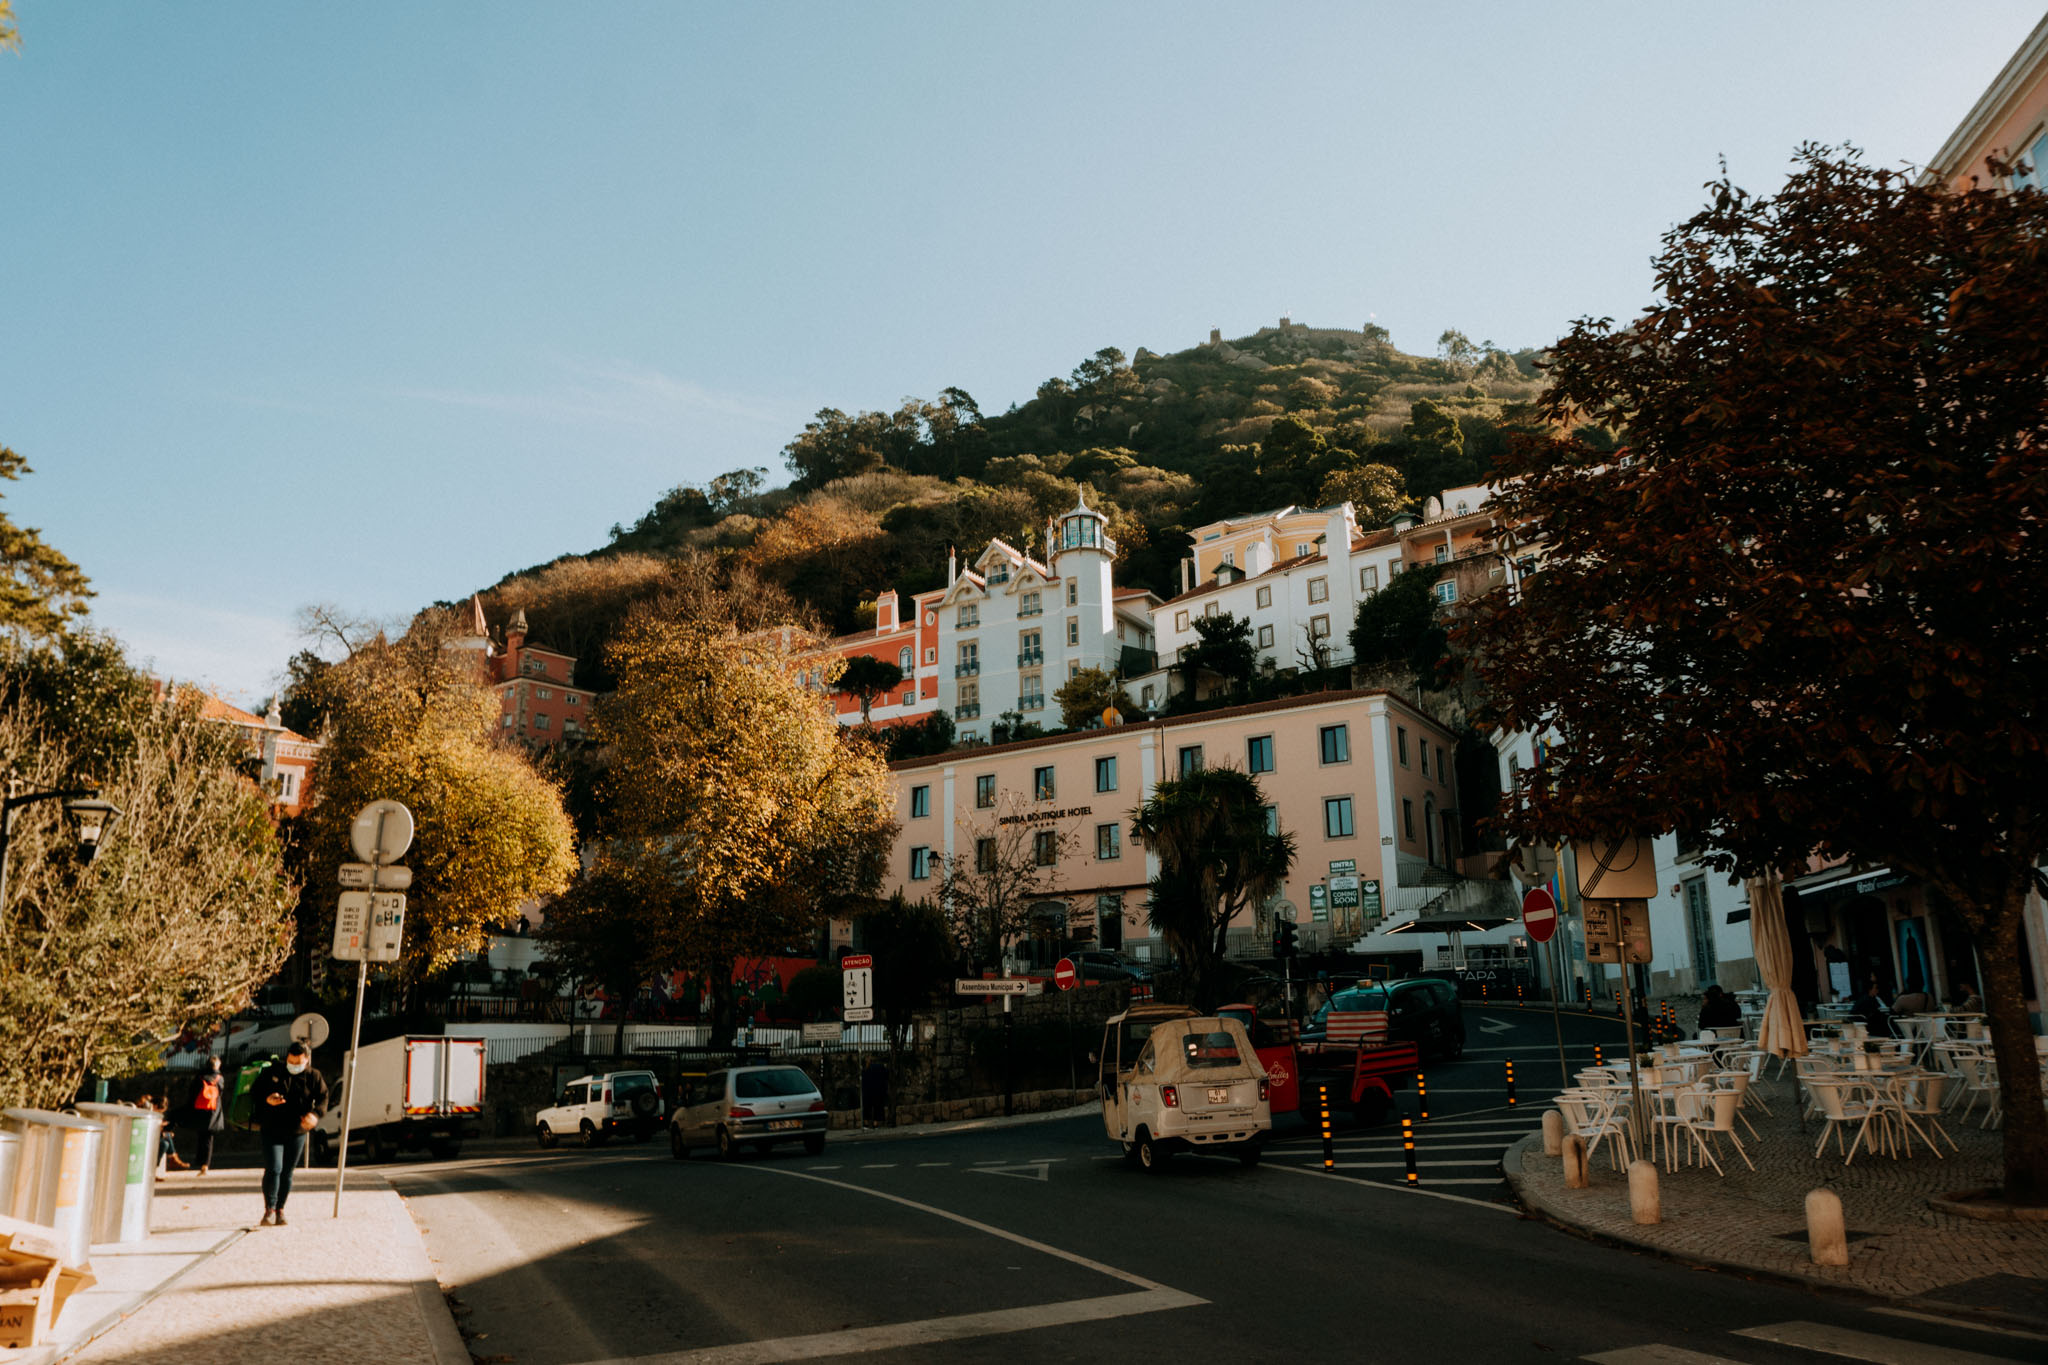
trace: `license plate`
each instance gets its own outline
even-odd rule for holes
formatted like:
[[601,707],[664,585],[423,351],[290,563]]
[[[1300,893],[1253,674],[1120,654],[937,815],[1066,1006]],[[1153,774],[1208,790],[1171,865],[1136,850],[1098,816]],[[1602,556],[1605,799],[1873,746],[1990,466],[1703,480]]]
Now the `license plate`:
[[1227,1104],[1231,1098],[1231,1093],[1228,1088],[1210,1087],[1207,1092],[1208,1101],[1212,1104]]
[[767,1126],[771,1130],[791,1130],[801,1128],[802,1120],[792,1119],[779,1119],[770,1121]]

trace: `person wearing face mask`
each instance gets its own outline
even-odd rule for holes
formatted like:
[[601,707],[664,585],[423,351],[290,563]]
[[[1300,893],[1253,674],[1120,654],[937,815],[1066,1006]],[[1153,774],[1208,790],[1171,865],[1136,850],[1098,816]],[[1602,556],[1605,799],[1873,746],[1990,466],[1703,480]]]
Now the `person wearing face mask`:
[[292,1042],[282,1062],[274,1059],[261,1072],[251,1090],[252,1108],[261,1139],[264,1158],[263,1192],[266,1206],[261,1225],[281,1226],[286,1223],[284,1209],[291,1190],[293,1172],[302,1156],[307,1133],[316,1125],[328,1102],[328,1088],[321,1074],[311,1066],[310,1052],[303,1043]]

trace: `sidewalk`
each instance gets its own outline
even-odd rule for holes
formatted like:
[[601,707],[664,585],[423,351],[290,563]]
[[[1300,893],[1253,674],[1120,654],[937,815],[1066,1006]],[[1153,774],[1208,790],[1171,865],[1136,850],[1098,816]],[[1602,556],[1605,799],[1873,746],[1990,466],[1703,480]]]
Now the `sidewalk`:
[[[1517,1143],[1503,1157],[1504,1172],[1523,1203],[1537,1215],[1568,1229],[1661,1253],[1688,1262],[1867,1293],[1935,1312],[1991,1317],[2039,1330],[2048,1327],[2048,1222],[1988,1222],[1934,1209],[1929,1196],[1995,1186],[2001,1172],[2000,1133],[1979,1129],[1977,1117],[1943,1121],[1962,1150],[1937,1161],[1915,1137],[1912,1156],[1897,1160],[1860,1151],[1846,1169],[1832,1139],[1820,1159],[1813,1155],[1822,1122],[1801,1122],[1790,1079],[1763,1081],[1757,1088],[1774,1113],[1746,1111],[1762,1137],[1754,1140],[1738,1120],[1737,1131],[1758,1169],[1752,1174],[1727,1142],[1719,1143],[1724,1178],[1707,1166],[1659,1170],[1663,1223],[1638,1227],[1631,1219],[1626,1175],[1613,1170],[1604,1142],[1590,1164],[1591,1186],[1579,1191],[1564,1187],[1561,1158],[1544,1156],[1540,1134]],[[1803,1198],[1817,1188],[1832,1188],[1842,1200],[1850,1241],[1848,1267],[1817,1266],[1808,1257]]]
[[261,1212],[260,1170],[218,1167],[202,1179],[186,1172],[159,1178],[151,1236],[145,1244],[94,1247],[91,1264],[101,1283],[68,1302],[51,1343],[24,1351],[0,1350],[0,1365],[55,1365],[57,1361],[189,1365],[194,1361],[275,1359],[315,1365],[376,1361],[383,1365],[469,1365],[470,1358],[441,1294],[422,1238],[399,1196],[373,1171],[350,1171],[340,1219],[333,1218],[333,1171],[300,1171],[283,1228],[253,1227]]

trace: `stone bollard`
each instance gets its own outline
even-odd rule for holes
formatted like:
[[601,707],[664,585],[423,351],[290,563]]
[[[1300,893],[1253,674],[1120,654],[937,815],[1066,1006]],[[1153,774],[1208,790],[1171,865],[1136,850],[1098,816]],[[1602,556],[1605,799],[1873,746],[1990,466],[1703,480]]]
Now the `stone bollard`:
[[1818,1265],[1845,1266],[1849,1261],[1844,1214],[1839,1196],[1831,1190],[1815,1189],[1805,1196],[1805,1212],[1811,1260]]
[[1542,1118],[1543,1149],[1546,1156],[1555,1156],[1561,1153],[1564,1134],[1563,1116],[1556,1110],[1545,1111]]
[[1661,1204],[1657,1168],[1649,1161],[1639,1159],[1630,1163],[1628,1170],[1630,1207],[1633,1222],[1639,1225],[1661,1224]]
[[1587,1188],[1590,1183],[1587,1166],[1586,1144],[1582,1138],[1575,1134],[1565,1137],[1562,1143],[1563,1169],[1566,1188],[1577,1189]]

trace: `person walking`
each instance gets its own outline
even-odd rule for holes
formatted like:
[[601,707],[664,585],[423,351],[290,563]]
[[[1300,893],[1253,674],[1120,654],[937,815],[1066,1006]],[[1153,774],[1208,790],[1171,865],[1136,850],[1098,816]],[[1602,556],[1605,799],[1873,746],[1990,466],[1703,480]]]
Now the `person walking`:
[[887,1120],[888,1092],[890,1077],[886,1062],[877,1055],[863,1071],[861,1081],[863,1104],[863,1127],[883,1127]]
[[303,1153],[307,1133],[316,1125],[328,1102],[328,1088],[323,1077],[312,1067],[309,1048],[295,1040],[282,1060],[273,1059],[258,1077],[251,1091],[252,1105],[263,1148],[264,1165],[263,1186],[265,1209],[261,1225],[281,1226],[286,1223],[285,1206],[292,1188],[293,1173]]
[[193,1082],[180,1115],[192,1136],[194,1153],[193,1164],[199,1176],[204,1176],[209,1168],[216,1135],[224,1129],[229,1094],[219,1055],[211,1054]]

